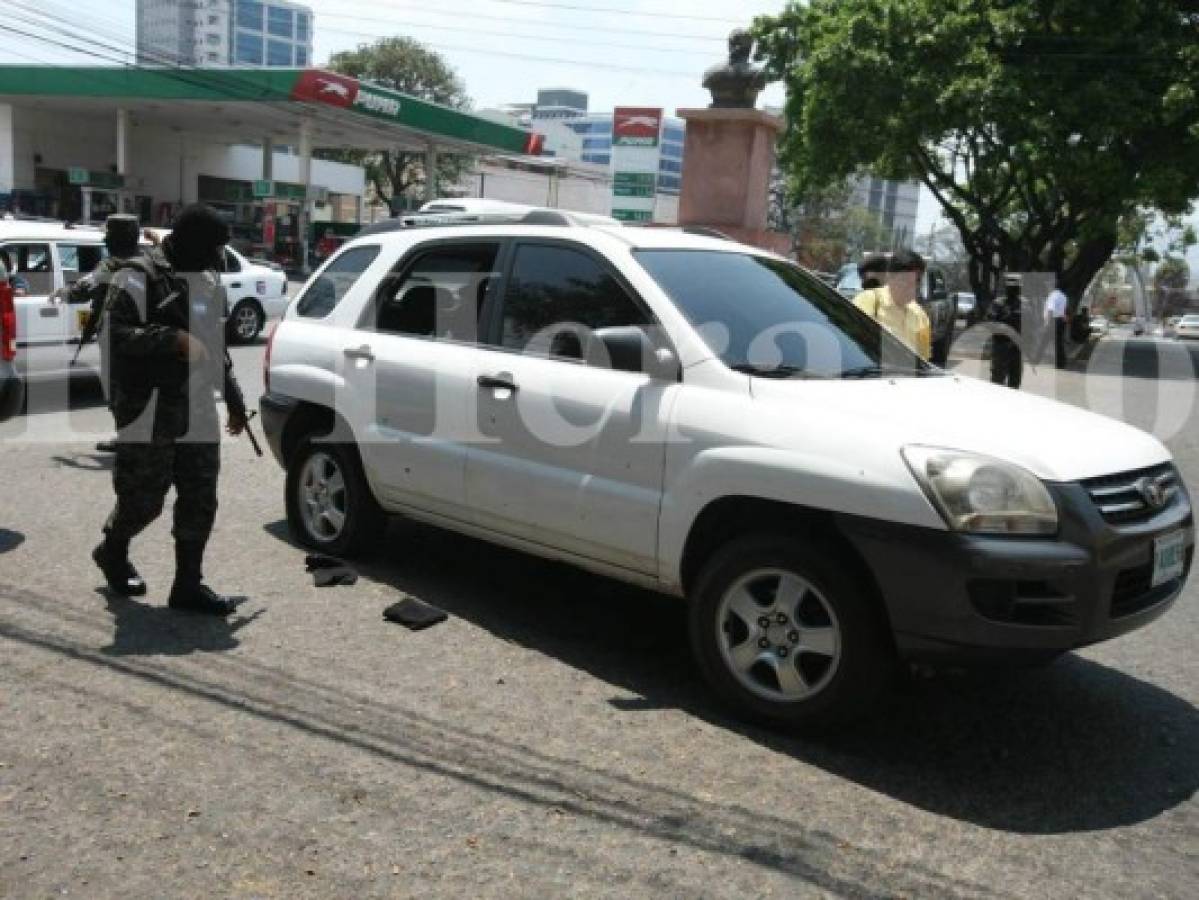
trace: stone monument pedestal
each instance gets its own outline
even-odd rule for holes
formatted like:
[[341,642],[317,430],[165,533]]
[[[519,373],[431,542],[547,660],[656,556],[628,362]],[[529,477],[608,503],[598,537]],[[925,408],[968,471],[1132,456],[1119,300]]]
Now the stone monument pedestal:
[[677,114],[687,122],[679,217],[681,226],[714,228],[738,241],[781,253],[790,252],[790,240],[786,235],[768,230],[769,189],[775,161],[776,143],[783,126],[781,119],[760,110],[732,108],[679,109]]

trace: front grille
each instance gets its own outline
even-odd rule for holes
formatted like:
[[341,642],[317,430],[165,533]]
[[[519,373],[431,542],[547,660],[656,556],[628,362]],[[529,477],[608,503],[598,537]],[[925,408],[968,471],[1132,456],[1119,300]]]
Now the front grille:
[[1182,577],[1151,587],[1153,572],[1153,562],[1121,571],[1116,578],[1112,594],[1110,612],[1112,619],[1134,614],[1149,608],[1167,598],[1189,574],[1193,561],[1194,547],[1187,550]]
[[[1146,520],[1175,502],[1181,489],[1178,473],[1172,464],[1166,463],[1161,465],[1119,474],[1085,480],[1081,483],[1092,499],[1105,521],[1114,524],[1123,524]],[[1158,506],[1151,505],[1146,496],[1147,488],[1154,485],[1160,488],[1164,497],[1164,502]]]

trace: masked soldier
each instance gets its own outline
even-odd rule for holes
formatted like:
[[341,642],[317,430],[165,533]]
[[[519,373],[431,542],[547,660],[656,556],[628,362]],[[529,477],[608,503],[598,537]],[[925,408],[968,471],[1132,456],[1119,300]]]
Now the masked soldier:
[[177,494],[174,513],[176,572],[168,603],[173,608],[221,616],[232,613],[236,603],[213,592],[203,581],[201,562],[216,514],[220,430],[214,394],[220,388],[228,410],[227,433],[236,436],[246,428],[246,409],[223,342],[224,293],[215,270],[230,230],[212,209],[198,203],[181,212],[169,237],[116,273],[107,298],[107,322],[112,360],[112,406],[119,433],[114,470],[116,504],[104,527],[104,540],[92,554],[112,591],[125,596],[144,596],[147,586],[128,559],[129,542],[161,514],[166,494],[173,484]]
[[991,379],[993,383],[1019,389],[1022,383],[1023,367],[1023,353],[1022,346],[1025,304],[1021,292],[1020,275],[1008,275],[1005,279],[1005,294],[1001,302],[993,304],[988,312],[989,321],[998,326],[992,340]]
[[[93,271],[75,282],[66,293],[68,301],[73,304],[89,303],[88,317],[80,338],[80,350],[98,335],[102,326],[109,286],[115,274],[126,265],[127,260],[138,255],[140,227],[136,216],[118,214],[109,216],[106,221],[104,242],[109,254]],[[111,394],[109,383],[111,370],[107,334],[101,337],[100,355],[102,387],[111,410]],[[115,452],[115,441],[104,441],[97,445],[97,450],[106,453]]]

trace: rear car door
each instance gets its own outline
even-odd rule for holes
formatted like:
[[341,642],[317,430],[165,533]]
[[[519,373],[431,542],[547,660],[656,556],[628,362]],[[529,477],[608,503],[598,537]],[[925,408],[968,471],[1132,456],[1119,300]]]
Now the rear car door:
[[484,366],[477,381],[480,426],[484,439],[469,448],[465,497],[479,524],[539,544],[643,573],[656,572],[657,528],[663,480],[664,444],[656,430],[674,398],[677,382],[658,381],[640,372],[616,370],[600,362],[585,362],[586,330],[623,327],[660,331],[648,309],[609,262],[590,249],[571,241],[521,240],[514,244],[501,289],[493,293],[487,318],[492,349],[480,358]]
[[347,381],[354,404],[355,429],[364,463],[377,494],[384,502],[461,520],[469,520],[464,487],[467,447],[477,433],[477,422],[471,420],[478,364],[478,319],[503,245],[501,240],[464,239],[425,242],[403,257],[381,283],[352,340],[345,346]]

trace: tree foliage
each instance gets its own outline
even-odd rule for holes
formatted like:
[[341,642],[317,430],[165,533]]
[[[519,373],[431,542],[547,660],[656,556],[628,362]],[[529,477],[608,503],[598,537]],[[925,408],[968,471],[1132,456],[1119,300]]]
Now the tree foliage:
[[[328,63],[331,70],[426,100],[458,109],[470,109],[471,103],[462,81],[442,56],[408,37],[390,37],[333,55]],[[425,153],[397,150],[379,152],[341,151],[325,155],[365,167],[368,182],[382,201],[391,202],[393,198],[411,197],[422,190],[426,182]],[[438,194],[447,186],[456,183],[470,166],[471,158],[459,155],[441,154],[436,175]]]
[[866,167],[887,178],[917,178],[933,192],[969,254],[971,284],[984,303],[993,296],[1002,270],[1058,272],[1074,301],[1119,245],[1121,219],[1145,207],[1179,214],[1199,191],[1199,3],[1194,0],[817,0],[802,4],[793,1],[781,15],[758,19],[759,55],[788,88],[788,126],[782,158],[796,191],[834,183]]

